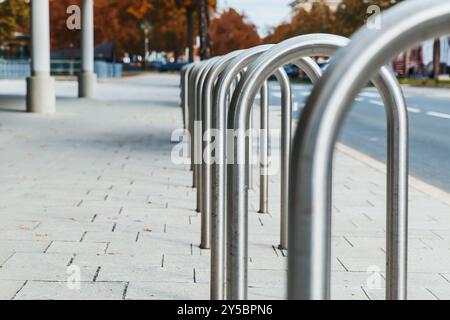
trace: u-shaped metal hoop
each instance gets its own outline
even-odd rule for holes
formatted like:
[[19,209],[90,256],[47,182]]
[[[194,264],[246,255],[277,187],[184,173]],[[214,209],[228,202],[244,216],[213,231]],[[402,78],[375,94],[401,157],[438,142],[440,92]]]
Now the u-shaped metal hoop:
[[[383,28],[379,30],[365,27],[354,35],[350,44],[338,52],[323,77],[313,91],[307,102],[301,122],[295,136],[294,145],[292,174],[291,203],[289,219],[290,225],[289,239],[292,252],[288,258],[288,298],[293,299],[330,299],[330,277],[329,258],[331,247],[330,226],[328,222],[331,218],[331,184],[329,180],[334,144],[343,122],[358,92],[375,72],[393,56],[419,42],[450,33],[450,2],[439,0],[410,0],[399,4],[381,14]],[[391,280],[387,279],[387,290],[393,299],[406,297],[406,258],[406,241],[405,216],[388,220],[387,237],[387,250],[392,251],[397,247],[396,260],[387,262],[387,272],[398,276]],[[391,206],[398,202],[398,211],[406,212],[406,204],[398,200],[407,198],[407,191],[399,188],[398,192],[391,190]],[[401,141],[398,147],[403,150],[407,149],[407,141]],[[399,167],[403,177],[407,177],[407,167]],[[407,181],[403,178],[397,182],[406,187]],[[388,172],[393,170],[392,166],[388,165]],[[396,290],[396,285],[400,285],[400,290]],[[396,234],[401,236],[396,240]]]
[[[389,170],[388,175],[395,178],[387,178],[390,185],[390,190],[394,196],[388,195],[387,208],[388,221],[398,221],[398,224],[404,226],[407,220],[407,193],[404,189],[407,185],[407,176],[408,154],[407,140],[408,124],[406,103],[399,85],[393,75],[383,67],[378,76],[372,80],[380,91],[386,106],[389,130],[388,166]],[[236,108],[234,119],[230,120],[235,130],[245,128],[252,105],[249,103],[255,95],[262,81],[275,70],[281,66],[303,56],[325,55],[332,56],[335,51],[349,44],[349,40],[339,36],[323,34],[315,34],[292,38],[281,43],[271,49],[252,63],[249,67],[237,89],[238,95],[232,102],[231,108]],[[236,139],[235,146],[233,172],[229,182],[233,191],[228,193],[230,199],[235,205],[232,211],[233,223],[229,225],[232,236],[230,254],[232,273],[230,284],[231,299],[247,299],[247,258],[244,251],[247,246],[247,234],[248,230],[246,222],[248,212],[247,201],[248,196],[245,182],[242,178],[245,170],[243,154],[245,143],[242,139]],[[388,265],[394,263],[395,269],[387,268],[388,276],[393,284],[391,289],[387,291],[388,298],[403,299],[406,293],[406,254],[404,250],[407,241],[405,232],[402,228],[400,232],[395,233],[395,246],[387,254]],[[330,258],[328,257],[315,266],[321,270],[330,268]],[[331,229],[331,219],[321,221],[330,235]],[[312,246],[321,246],[320,239],[314,238]],[[289,257],[297,254],[295,247],[290,249]],[[309,189],[302,189],[303,194],[309,194]],[[331,181],[331,171],[326,181]],[[305,125],[302,121],[299,126]],[[319,205],[324,206],[325,201]]]

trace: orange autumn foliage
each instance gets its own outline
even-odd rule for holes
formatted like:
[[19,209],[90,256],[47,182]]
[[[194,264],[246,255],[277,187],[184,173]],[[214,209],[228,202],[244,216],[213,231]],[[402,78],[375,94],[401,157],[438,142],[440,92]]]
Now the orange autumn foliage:
[[[96,45],[105,41],[112,41],[116,44],[119,56],[125,52],[143,54],[144,34],[140,27],[143,20],[149,20],[152,26],[152,30],[149,36],[151,50],[164,51],[171,51],[177,54],[182,53],[187,45],[187,33],[185,7],[177,7],[177,0],[95,0],[95,39]],[[67,7],[74,4],[79,5],[81,0],[51,0],[51,20],[52,28],[51,39],[52,49],[59,49],[79,46],[80,30],[67,30],[66,21],[69,16],[66,12]],[[209,0],[210,7],[214,9],[216,5],[216,0]],[[183,5],[196,0],[183,0]]]
[[213,56],[222,55],[235,50],[244,49],[261,44],[261,40],[257,32],[255,25],[246,21],[246,17],[240,14],[234,9],[229,9],[219,14],[221,15],[211,20],[210,30],[210,34],[212,42],[211,52]]

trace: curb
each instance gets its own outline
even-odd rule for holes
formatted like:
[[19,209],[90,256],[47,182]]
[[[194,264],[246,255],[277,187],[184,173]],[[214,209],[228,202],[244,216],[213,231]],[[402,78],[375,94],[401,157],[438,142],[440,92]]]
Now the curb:
[[[409,176],[409,185],[429,196],[438,200],[450,206],[450,193],[423,181],[415,177]],[[373,158],[341,143],[336,143],[336,149],[350,157],[367,165],[381,172],[386,173],[386,166],[384,163]]]

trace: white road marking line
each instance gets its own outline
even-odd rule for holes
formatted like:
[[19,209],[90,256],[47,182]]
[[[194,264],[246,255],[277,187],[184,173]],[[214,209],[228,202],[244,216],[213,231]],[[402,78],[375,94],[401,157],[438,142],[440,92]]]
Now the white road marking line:
[[281,92],[271,92],[271,95],[275,97],[281,98],[282,96]]
[[384,106],[384,103],[380,101],[374,100],[369,100],[370,103],[380,106]]
[[[420,113],[421,111],[420,109],[416,108],[408,107],[408,111],[412,113]],[[370,100],[369,102],[376,105],[383,106],[384,106],[384,103],[380,101],[374,100]],[[448,115],[449,116],[450,118],[450,115]]]
[[359,94],[359,96],[372,98],[376,98],[380,96],[378,93],[364,92],[363,92]]
[[293,110],[296,111],[297,111],[301,108],[304,108],[305,104],[303,103],[299,104],[298,102],[294,102],[293,106]]
[[[281,92],[271,92],[271,95],[274,97],[281,98],[282,96]],[[306,97],[310,95],[310,92],[308,91],[300,91],[299,94]],[[294,92],[295,94],[295,91]]]
[[358,97],[354,99],[356,100],[354,101],[361,102],[366,100],[363,98]]
[[430,116],[446,119],[450,119],[450,114],[435,112],[427,112],[426,114]]
[[408,111],[412,113],[421,113],[421,110],[417,108],[409,107],[408,106]]

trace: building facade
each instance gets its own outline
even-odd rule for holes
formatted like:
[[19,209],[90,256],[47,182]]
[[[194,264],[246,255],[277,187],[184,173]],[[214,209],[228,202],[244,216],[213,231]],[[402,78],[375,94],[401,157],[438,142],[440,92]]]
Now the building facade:
[[[290,5],[293,11],[301,10],[302,9],[307,11],[311,11],[312,6],[315,2],[319,2],[319,0],[294,0]],[[338,6],[341,2],[341,0],[325,0],[325,3],[329,6],[331,10],[337,10]]]

